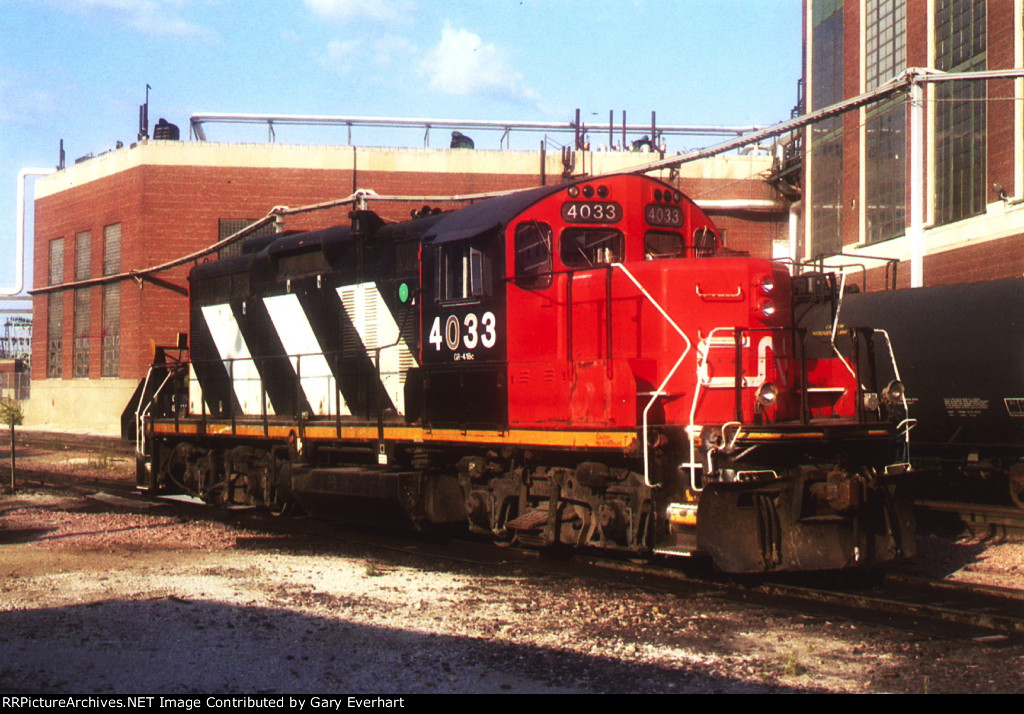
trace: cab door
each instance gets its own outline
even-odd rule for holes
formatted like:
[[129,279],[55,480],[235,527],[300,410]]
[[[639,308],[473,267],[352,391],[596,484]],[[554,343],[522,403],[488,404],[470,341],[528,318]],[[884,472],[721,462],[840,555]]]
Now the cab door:
[[445,241],[442,235],[423,249],[422,351],[424,408],[424,425],[435,428],[462,428],[507,429],[506,334],[503,264],[500,259],[502,244],[500,230],[494,229],[475,237]]

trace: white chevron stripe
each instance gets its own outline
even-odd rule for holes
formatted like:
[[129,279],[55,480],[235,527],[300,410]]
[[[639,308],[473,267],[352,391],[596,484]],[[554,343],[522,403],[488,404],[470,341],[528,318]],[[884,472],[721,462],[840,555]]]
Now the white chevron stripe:
[[408,346],[401,337],[399,327],[373,282],[337,287],[338,295],[371,360],[375,360],[376,352],[380,348],[379,372],[384,389],[397,409],[399,415],[405,415],[404,388],[408,370],[416,366],[417,362]]
[[[308,319],[296,295],[285,294],[264,298],[264,302],[279,338],[296,372],[301,375],[300,383],[312,410],[318,415],[329,415],[337,413],[340,393],[337,387],[336,381]],[[350,409],[342,396],[340,402],[341,415],[351,415]]]
[[189,367],[189,413],[193,415],[198,415],[201,413],[209,414],[210,412],[208,401],[205,406],[205,411],[201,406],[203,402],[203,392],[193,365],[190,362]]
[[[202,306],[202,314],[226,369],[231,377],[233,390],[244,414],[261,414],[262,381],[229,304]],[[272,405],[267,402],[267,414],[274,414]]]

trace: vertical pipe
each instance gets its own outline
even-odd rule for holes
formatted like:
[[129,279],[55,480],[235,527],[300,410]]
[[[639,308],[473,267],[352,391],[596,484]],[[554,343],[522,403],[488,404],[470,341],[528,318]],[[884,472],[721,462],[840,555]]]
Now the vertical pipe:
[[236,435],[236,411],[234,407],[234,397],[237,393],[235,389],[234,372],[235,359],[231,358],[229,361],[229,382],[231,386],[231,394],[232,398],[228,401],[227,407],[230,411],[231,419],[231,434]]
[[546,143],[543,139],[540,143],[540,186],[546,186]]
[[805,425],[809,423],[809,406],[808,383],[807,344],[806,346],[807,333],[806,329],[802,328],[798,330],[794,330],[794,344],[799,337],[800,350],[801,388],[801,423]]
[[572,297],[573,273],[569,272],[560,274],[565,276],[566,284],[566,313],[567,335],[567,360],[571,368],[573,360],[573,301]]
[[24,290],[25,221],[25,207],[26,185],[28,176],[45,176],[53,173],[54,169],[32,168],[19,170],[16,193],[16,233],[15,256],[15,282],[13,287],[0,289],[0,297],[6,297],[18,295]]
[[606,373],[608,378],[611,379],[613,374],[612,359],[613,337],[612,331],[613,325],[612,296],[612,276],[613,268],[610,264],[606,270],[606,366]]
[[910,149],[909,153],[910,169],[910,222],[907,232],[910,249],[911,273],[911,287],[922,287],[923,281],[924,239],[923,234],[924,214],[924,136],[923,121],[924,117],[923,86],[915,77],[911,80],[909,96],[910,106]]
[[789,246],[789,253],[788,257],[791,262],[789,267],[791,274],[796,274],[797,270],[796,265],[798,258],[799,209],[800,207],[800,201],[790,204],[788,228]]
[[734,330],[734,337],[735,349],[734,353],[735,369],[735,382],[734,386],[736,415],[735,420],[741,423],[744,421],[743,416],[743,404],[742,400],[743,394],[743,337],[742,328],[736,327]]

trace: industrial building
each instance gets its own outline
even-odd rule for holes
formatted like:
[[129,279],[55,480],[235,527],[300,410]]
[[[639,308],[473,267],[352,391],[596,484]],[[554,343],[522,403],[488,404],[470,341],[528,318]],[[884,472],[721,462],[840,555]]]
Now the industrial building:
[[[33,282],[32,393],[25,407],[25,424],[30,427],[118,434],[128,403],[150,365],[156,346],[173,345],[187,329],[188,269],[198,260],[216,260],[216,251],[155,273],[147,270],[212,247],[280,206],[304,206],[344,198],[358,189],[391,196],[432,197],[486,193],[558,182],[566,175],[613,173],[634,168],[652,157],[645,153],[579,150],[561,154],[505,150],[359,148],[349,145],[325,146],[227,143],[147,139],[71,165],[36,181]],[[744,156],[718,157],[659,174],[700,203],[719,223],[729,248],[770,256],[777,242],[789,245],[789,207],[765,178],[772,168],[772,157],[755,153]],[[349,205],[290,216],[262,230],[310,229],[348,222]],[[369,207],[388,221],[404,220],[425,202],[447,208],[460,205],[411,200],[370,202]]]
[[[1021,276],[1024,270],[1024,81],[1012,71],[1024,67],[1024,8],[1020,0],[804,0],[804,112],[811,113],[878,89],[916,67],[921,89],[920,103],[905,91],[818,122],[804,129],[804,178],[799,252],[804,258],[845,255],[831,262],[861,262],[871,269],[873,287],[881,286],[883,259],[899,261],[898,285],[941,285]],[[976,73],[972,80],[949,81],[949,74]],[[920,109],[919,135],[915,146],[914,109]]]

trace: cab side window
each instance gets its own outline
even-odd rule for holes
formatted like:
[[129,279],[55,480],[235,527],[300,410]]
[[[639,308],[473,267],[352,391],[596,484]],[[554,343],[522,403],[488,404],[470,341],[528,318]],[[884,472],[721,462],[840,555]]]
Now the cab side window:
[[515,230],[514,239],[514,269],[515,281],[518,286],[532,289],[545,288],[551,286],[553,265],[552,260],[552,245],[553,231],[548,224],[535,221],[529,221],[518,225]]
[[445,302],[466,301],[480,298],[491,293],[490,278],[490,262],[484,252],[467,242],[460,242],[442,245],[438,252],[436,295],[438,300]]

